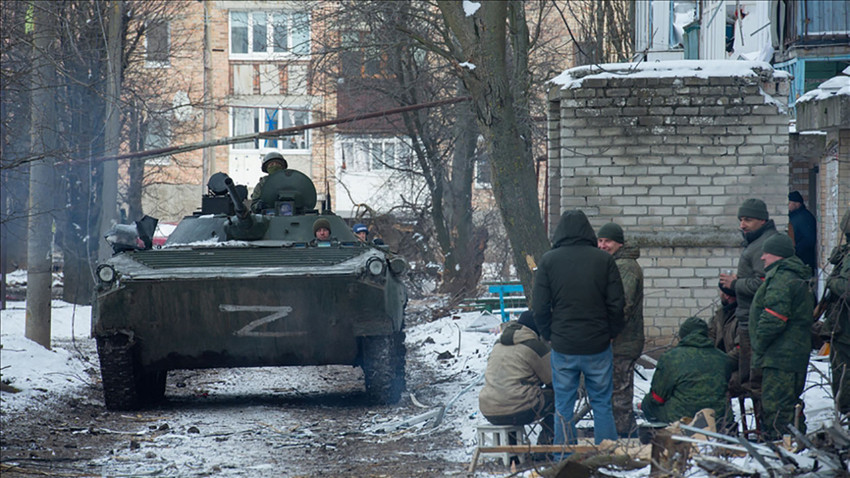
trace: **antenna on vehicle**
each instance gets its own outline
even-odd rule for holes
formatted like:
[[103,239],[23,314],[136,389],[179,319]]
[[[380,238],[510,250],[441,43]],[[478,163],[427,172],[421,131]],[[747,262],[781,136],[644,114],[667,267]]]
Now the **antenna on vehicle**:
[[332,211],[331,204],[331,198],[329,186],[329,183],[326,178],[325,183],[326,190],[325,195],[325,197],[323,201],[323,212],[330,212]]

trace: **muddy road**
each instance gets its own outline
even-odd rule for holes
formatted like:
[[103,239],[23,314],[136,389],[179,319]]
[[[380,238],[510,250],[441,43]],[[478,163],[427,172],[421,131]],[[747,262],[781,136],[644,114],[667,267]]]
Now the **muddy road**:
[[[422,424],[399,430],[385,430],[387,425],[422,414],[435,405],[446,403],[458,390],[457,380],[467,380],[472,372],[446,377],[435,364],[437,358],[416,354],[416,344],[408,343],[407,390],[398,405],[376,406],[367,401],[361,369],[346,366],[170,371],[164,402],[139,412],[109,412],[104,407],[94,340],[78,342],[73,347],[91,363],[87,385],[76,396],[53,396],[45,389],[43,400],[20,411],[2,413],[0,448],[3,478],[22,476],[166,476],[405,477],[466,476],[472,449],[459,428],[469,421],[450,415],[435,429]],[[503,476],[508,472],[498,461],[481,462],[475,476]],[[70,349],[72,344],[55,344]]]

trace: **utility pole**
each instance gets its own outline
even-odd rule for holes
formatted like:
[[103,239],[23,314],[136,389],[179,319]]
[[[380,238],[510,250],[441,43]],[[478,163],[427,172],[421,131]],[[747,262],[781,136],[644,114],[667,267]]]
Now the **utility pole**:
[[31,122],[32,156],[36,159],[30,163],[29,209],[27,249],[27,279],[25,337],[50,350],[51,328],[52,245],[53,241],[51,208],[53,199],[52,174],[56,144],[55,115],[55,97],[56,73],[54,64],[48,55],[56,50],[54,29],[56,6],[55,2],[38,2],[33,11],[32,83],[34,87],[32,91]]
[[[212,64],[210,16],[210,4],[209,0],[203,0],[204,13],[203,64],[204,71],[203,78],[203,141],[208,142],[212,140],[213,136],[213,129],[215,125],[215,110],[212,103],[213,74]],[[202,184],[201,182],[202,193],[206,192],[206,185],[215,167],[215,149],[212,147],[203,148]]]
[[[123,50],[121,37],[124,7],[124,0],[113,0],[109,6],[107,33],[107,74],[106,97],[105,134],[105,153],[109,155],[118,153],[120,140],[120,103],[122,68],[122,54]],[[103,167],[103,177],[100,218],[99,225],[99,233],[96,238],[89,239],[99,241],[98,258],[101,263],[111,257],[112,251],[108,244],[102,239],[117,220],[117,198],[118,162],[106,162]]]

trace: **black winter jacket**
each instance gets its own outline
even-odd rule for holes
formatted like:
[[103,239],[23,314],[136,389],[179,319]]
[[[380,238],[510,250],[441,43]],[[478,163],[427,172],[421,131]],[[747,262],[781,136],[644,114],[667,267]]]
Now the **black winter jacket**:
[[583,212],[574,210],[563,214],[553,237],[554,247],[543,255],[536,271],[533,289],[533,306],[536,322],[543,338],[551,341],[552,348],[558,353],[572,355],[591,355],[603,352],[624,327],[624,291],[616,263],[611,255],[597,248],[597,240],[591,225]]

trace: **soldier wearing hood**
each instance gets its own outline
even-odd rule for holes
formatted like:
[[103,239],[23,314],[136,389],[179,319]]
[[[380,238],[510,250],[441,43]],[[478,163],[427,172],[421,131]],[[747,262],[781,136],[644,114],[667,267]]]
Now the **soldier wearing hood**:
[[625,302],[621,278],[614,258],[597,247],[597,238],[585,214],[577,209],[564,212],[553,236],[554,247],[543,255],[536,270],[533,291],[533,308],[537,325],[543,338],[551,341],[552,351],[551,359],[556,403],[555,444],[576,443],[577,437],[572,418],[577,392],[582,374],[594,416],[594,440],[598,444],[607,439],[614,440],[618,438],[612,410],[613,368],[613,355],[611,343],[624,327],[623,310]]
[[640,256],[640,249],[625,242],[623,230],[618,224],[611,222],[602,226],[597,234],[598,240],[598,247],[612,255],[618,268],[623,285],[625,302],[624,311],[625,327],[613,342],[613,412],[619,437],[628,437],[635,434],[637,427],[633,411],[634,387],[634,373],[635,363],[642,353],[644,345],[643,294],[643,272],[637,260]]
[[678,345],[665,353],[659,358],[652,380],[650,390],[643,398],[641,408],[648,420],[671,423],[685,417],[691,418],[700,410],[711,407],[715,412],[715,417],[718,422],[727,415],[727,404],[726,391],[728,382],[736,363],[724,353],[715,348],[708,336],[708,325],[698,317],[691,317],[684,321],[680,327]]
[[[775,234],[764,242],[762,257],[766,273],[764,282],[755,294],[750,311],[749,329],[752,346],[752,369],[761,368],[762,377],[761,416],[762,438],[775,441],[788,432],[787,425],[795,423],[795,407],[803,401],[799,398],[803,392],[811,347],[811,328],[813,320],[814,297],[808,285],[812,270],[796,256],[792,240],[786,234]],[[805,418],[800,410],[799,430],[805,434]]]
[[486,419],[494,425],[525,425],[540,420],[543,428],[538,437],[537,444],[551,444],[553,436],[554,393],[551,387],[552,373],[550,362],[550,348],[538,335],[532,311],[523,312],[518,321],[508,323],[489,355],[485,375],[485,383],[479,395],[479,408]]

